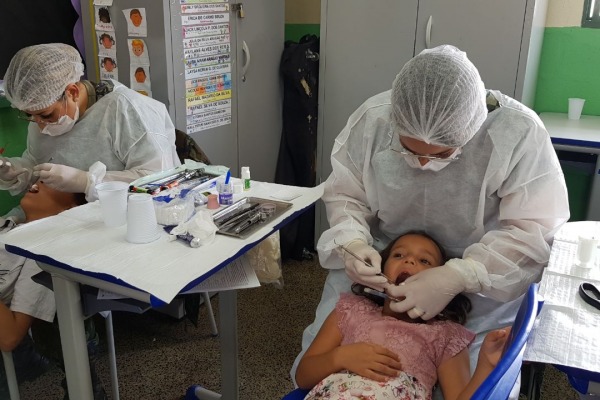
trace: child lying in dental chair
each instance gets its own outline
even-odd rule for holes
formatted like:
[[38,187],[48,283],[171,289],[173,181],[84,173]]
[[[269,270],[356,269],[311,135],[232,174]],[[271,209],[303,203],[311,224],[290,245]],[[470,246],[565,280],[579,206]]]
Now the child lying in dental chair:
[[[397,314],[390,310],[389,303],[393,300],[370,295],[359,285],[353,284],[353,293],[362,293],[364,297],[349,293],[343,294],[300,362],[296,374],[296,380],[299,387],[311,390],[305,399],[366,399],[398,398],[407,400],[414,399],[430,399],[434,385],[438,382],[446,400],[469,398],[499,362],[510,328],[493,331],[486,336],[480,351],[477,367],[472,378],[470,372],[468,346],[476,336],[462,326],[471,307],[469,300],[461,295],[456,296],[438,316],[430,321],[414,320],[404,314]],[[398,285],[408,277],[423,270],[443,265],[446,259],[443,249],[433,238],[423,232],[410,232],[398,237],[382,253],[383,273]]]

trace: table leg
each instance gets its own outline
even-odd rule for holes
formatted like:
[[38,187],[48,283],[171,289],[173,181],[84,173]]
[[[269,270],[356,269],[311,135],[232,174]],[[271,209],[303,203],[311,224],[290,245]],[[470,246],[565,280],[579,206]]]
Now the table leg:
[[69,399],[88,400],[93,400],[93,396],[88,354],[80,292],[78,283],[68,280],[58,275],[53,275],[52,279],[56,302],[62,348],[69,395]]
[[238,355],[237,320],[237,292],[233,290],[219,292],[219,298],[220,332],[221,362],[222,368],[221,375],[222,379],[221,388],[222,400],[236,400],[239,398],[238,387],[239,363]]
[[590,221],[600,221],[600,154],[598,154],[595,169],[592,178],[590,198],[589,198],[587,214],[586,219]]

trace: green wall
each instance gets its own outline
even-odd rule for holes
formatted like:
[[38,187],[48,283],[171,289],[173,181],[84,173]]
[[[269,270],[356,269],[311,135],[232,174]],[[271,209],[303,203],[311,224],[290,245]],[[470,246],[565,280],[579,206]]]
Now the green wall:
[[[0,96],[0,148],[6,148],[2,155],[7,157],[20,156],[23,152],[26,146],[27,122],[17,118],[17,110],[11,108],[9,102],[4,98]],[[6,190],[0,190],[0,217],[19,203],[20,196],[11,196]]]
[[[539,68],[534,110],[539,113],[544,112],[553,112],[568,113],[568,98],[577,97],[586,99],[583,111],[583,115],[600,115],[600,74],[597,69],[600,64],[600,29],[574,27],[545,28],[544,39]],[[567,185],[571,215],[570,221],[585,220],[594,170],[595,156],[586,154],[562,152],[559,156]]]
[[285,36],[285,40],[290,40],[298,42],[300,38],[306,34],[313,34],[320,37],[320,24],[285,24],[285,30],[284,34]]
[[546,28],[540,62],[534,109],[537,113],[546,112],[567,112],[568,97],[577,97],[586,99],[583,111],[583,115],[600,115],[600,73],[598,67],[600,63],[600,29],[572,27],[565,28]]

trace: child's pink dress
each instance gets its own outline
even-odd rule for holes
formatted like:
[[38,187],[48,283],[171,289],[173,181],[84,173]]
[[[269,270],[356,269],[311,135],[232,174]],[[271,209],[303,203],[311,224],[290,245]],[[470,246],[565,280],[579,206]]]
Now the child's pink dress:
[[343,292],[336,306],[340,329],[343,337],[342,345],[360,342],[366,342],[383,346],[399,355],[403,372],[397,377],[384,382],[377,382],[346,371],[333,374],[323,380],[312,389],[305,399],[371,400],[384,399],[431,399],[432,389],[437,380],[437,368],[443,361],[456,355],[471,343],[475,335],[459,324],[447,321],[432,321],[425,323],[410,323],[387,316],[382,316],[382,308],[364,297]]

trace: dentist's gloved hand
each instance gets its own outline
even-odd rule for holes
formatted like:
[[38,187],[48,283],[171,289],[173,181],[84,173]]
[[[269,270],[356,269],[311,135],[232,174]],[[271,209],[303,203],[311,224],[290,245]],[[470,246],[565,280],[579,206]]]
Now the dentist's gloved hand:
[[13,166],[11,162],[4,158],[0,158],[0,180],[8,182],[14,181],[18,176],[28,171],[24,168],[17,169]]
[[425,270],[408,278],[401,285],[385,285],[386,293],[396,298],[405,298],[398,302],[391,302],[390,307],[393,311],[401,313],[407,312],[410,317],[414,319],[420,317],[424,320],[428,320],[439,314],[456,295],[462,292],[476,293],[481,291],[482,284],[489,284],[487,272],[482,264],[469,258],[465,259],[451,259],[445,265]]
[[88,182],[88,172],[71,167],[59,164],[45,163],[34,166],[33,170],[33,175],[36,176],[47,185],[59,191],[77,193],[85,193]]
[[381,273],[381,256],[375,249],[359,239],[347,243],[344,247],[351,251],[359,257],[368,262],[374,267],[369,267],[342,249],[346,272],[352,281],[382,291],[387,281],[385,277],[376,275]]

